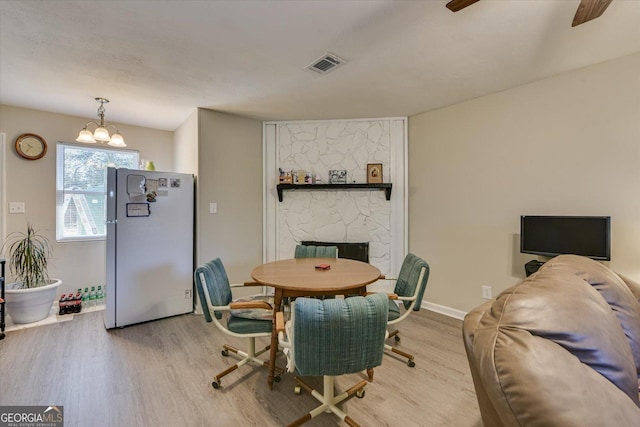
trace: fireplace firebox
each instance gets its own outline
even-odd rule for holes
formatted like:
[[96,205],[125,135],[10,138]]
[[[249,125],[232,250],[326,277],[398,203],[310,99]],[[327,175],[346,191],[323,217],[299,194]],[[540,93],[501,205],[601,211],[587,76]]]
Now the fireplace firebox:
[[300,244],[310,246],[338,246],[338,257],[340,258],[357,260],[369,263],[369,242],[353,243],[331,242],[303,241]]

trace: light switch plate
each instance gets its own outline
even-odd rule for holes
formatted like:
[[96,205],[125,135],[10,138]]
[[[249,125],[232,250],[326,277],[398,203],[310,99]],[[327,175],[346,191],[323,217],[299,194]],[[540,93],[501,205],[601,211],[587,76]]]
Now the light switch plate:
[[492,287],[490,286],[482,286],[482,295],[483,299],[491,299],[492,297]]
[[9,214],[24,214],[25,212],[25,203],[23,202],[10,202],[9,205]]

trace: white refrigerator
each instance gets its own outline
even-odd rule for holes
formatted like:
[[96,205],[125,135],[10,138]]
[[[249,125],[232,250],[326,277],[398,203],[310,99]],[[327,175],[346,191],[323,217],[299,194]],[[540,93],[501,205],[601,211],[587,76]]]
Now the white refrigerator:
[[194,229],[194,180],[193,175],[163,172],[107,168],[107,200],[106,293],[105,327],[109,329],[191,312],[193,311]]

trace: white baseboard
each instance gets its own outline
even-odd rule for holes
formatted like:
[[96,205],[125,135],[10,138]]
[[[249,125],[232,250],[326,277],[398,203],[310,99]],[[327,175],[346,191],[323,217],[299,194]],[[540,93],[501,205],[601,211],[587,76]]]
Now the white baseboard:
[[422,301],[421,308],[422,308],[457,319],[462,320],[467,313],[463,311],[437,304],[426,301]]

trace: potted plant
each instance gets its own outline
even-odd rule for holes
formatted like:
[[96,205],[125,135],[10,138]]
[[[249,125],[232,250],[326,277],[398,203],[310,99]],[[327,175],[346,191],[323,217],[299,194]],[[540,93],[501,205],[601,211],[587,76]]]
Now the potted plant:
[[47,268],[48,259],[52,254],[51,246],[47,238],[38,231],[33,228],[32,224],[28,223],[26,232],[14,232],[7,237],[2,247],[2,252],[8,251],[8,261],[10,270],[16,282],[8,284],[5,293],[5,306],[14,323],[19,324],[35,322],[43,319],[48,316],[57,293],[57,288],[62,284],[60,280],[49,278]]

